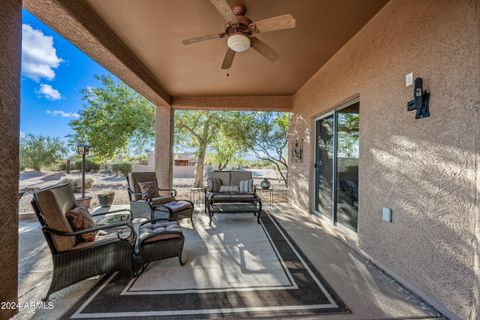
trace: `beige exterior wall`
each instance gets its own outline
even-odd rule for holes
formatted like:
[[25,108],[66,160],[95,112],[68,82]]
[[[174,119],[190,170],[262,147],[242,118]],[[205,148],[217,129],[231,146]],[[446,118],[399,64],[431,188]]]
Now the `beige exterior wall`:
[[[479,132],[480,62],[479,1],[447,0],[392,0],[293,96],[293,116],[290,131],[290,141],[304,137],[304,163],[291,162],[289,170],[290,183],[289,196],[292,203],[311,211],[314,117],[325,113],[349,98],[358,95],[360,99],[360,120],[359,219],[358,246],[372,258],[463,319],[473,319],[480,317],[478,295],[479,268],[478,263],[478,224]],[[413,87],[405,87],[405,75],[410,72],[424,79],[424,87],[431,92],[430,107],[431,117],[415,121],[415,112],[406,112],[406,102],[412,99]],[[381,207],[390,207],[393,211],[393,223],[381,223]]]
[[[18,251],[18,196],[19,162],[18,156],[19,132],[20,90],[21,25],[21,0],[7,0],[1,2],[0,9],[0,128],[0,221],[0,240],[1,244],[0,259],[0,302],[17,302]],[[0,313],[0,319],[6,319],[14,314],[16,310],[5,310],[1,308]]]

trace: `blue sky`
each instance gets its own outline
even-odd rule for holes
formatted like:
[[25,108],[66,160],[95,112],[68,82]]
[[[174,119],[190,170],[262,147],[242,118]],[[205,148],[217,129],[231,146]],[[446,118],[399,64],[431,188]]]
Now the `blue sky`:
[[20,126],[21,134],[38,134],[59,137],[63,138],[72,132],[68,124],[71,120],[76,118],[83,104],[81,90],[87,87],[94,87],[98,85],[94,75],[110,74],[109,72],[86,55],[76,47],[60,36],[25,10],[23,11],[22,68],[21,93],[21,115]]

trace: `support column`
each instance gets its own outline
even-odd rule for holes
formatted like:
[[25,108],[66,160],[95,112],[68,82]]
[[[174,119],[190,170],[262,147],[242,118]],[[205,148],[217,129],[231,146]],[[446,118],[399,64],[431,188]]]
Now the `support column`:
[[[18,198],[19,176],[19,128],[20,94],[21,46],[21,14],[22,4],[21,0],[2,0],[0,4],[0,61],[0,222],[0,243],[2,243],[0,254],[0,302],[16,302],[18,298]],[[0,319],[7,319],[15,314],[17,310],[8,310],[0,309]]]
[[174,110],[169,106],[156,106],[156,124],[155,147],[155,170],[160,188],[171,188],[173,184],[173,141],[174,119]]

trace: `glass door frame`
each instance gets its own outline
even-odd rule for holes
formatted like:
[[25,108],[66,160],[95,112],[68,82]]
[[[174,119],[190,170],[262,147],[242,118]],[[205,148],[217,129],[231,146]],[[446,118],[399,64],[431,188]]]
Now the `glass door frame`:
[[[336,227],[348,233],[352,233],[356,236],[358,232],[344,226],[337,221],[337,199],[338,195],[337,180],[338,158],[337,156],[338,148],[337,115],[338,111],[349,107],[357,103],[361,103],[359,97],[355,97],[342,104],[330,111],[322,114],[313,118],[313,123],[315,135],[314,136],[313,150],[312,165],[311,163],[313,169],[312,190],[311,194],[312,198],[311,204],[313,208],[313,213],[318,217]],[[333,179],[332,202],[332,211],[329,218],[326,214],[321,214],[317,209],[315,205],[316,201],[315,197],[317,192],[316,193],[317,184],[316,186],[317,174],[315,164],[317,157],[317,121],[328,117],[333,115],[333,151],[334,153],[333,158],[332,175]]]
[[[315,129],[313,157],[313,163],[312,165],[314,174],[313,179],[313,187],[312,191],[313,201],[312,200],[313,207],[313,211],[315,215],[335,225],[336,225],[336,215],[337,203],[333,200],[336,199],[337,193],[335,180],[336,178],[337,161],[336,157],[337,149],[336,125],[337,127],[336,114],[337,109],[332,110],[319,116],[314,118],[314,127]],[[315,204],[317,200],[315,198],[317,194],[317,174],[315,165],[316,163],[318,149],[317,132],[317,122],[333,115],[333,145],[332,186],[332,211],[329,218],[326,214],[319,213]]]

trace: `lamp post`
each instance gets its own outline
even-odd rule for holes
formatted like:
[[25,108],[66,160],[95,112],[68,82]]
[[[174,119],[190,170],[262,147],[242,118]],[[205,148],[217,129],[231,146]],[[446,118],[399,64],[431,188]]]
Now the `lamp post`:
[[77,146],[77,153],[80,155],[82,155],[82,199],[86,198],[85,197],[85,166],[86,156],[89,152],[89,146],[84,144],[81,144]]

